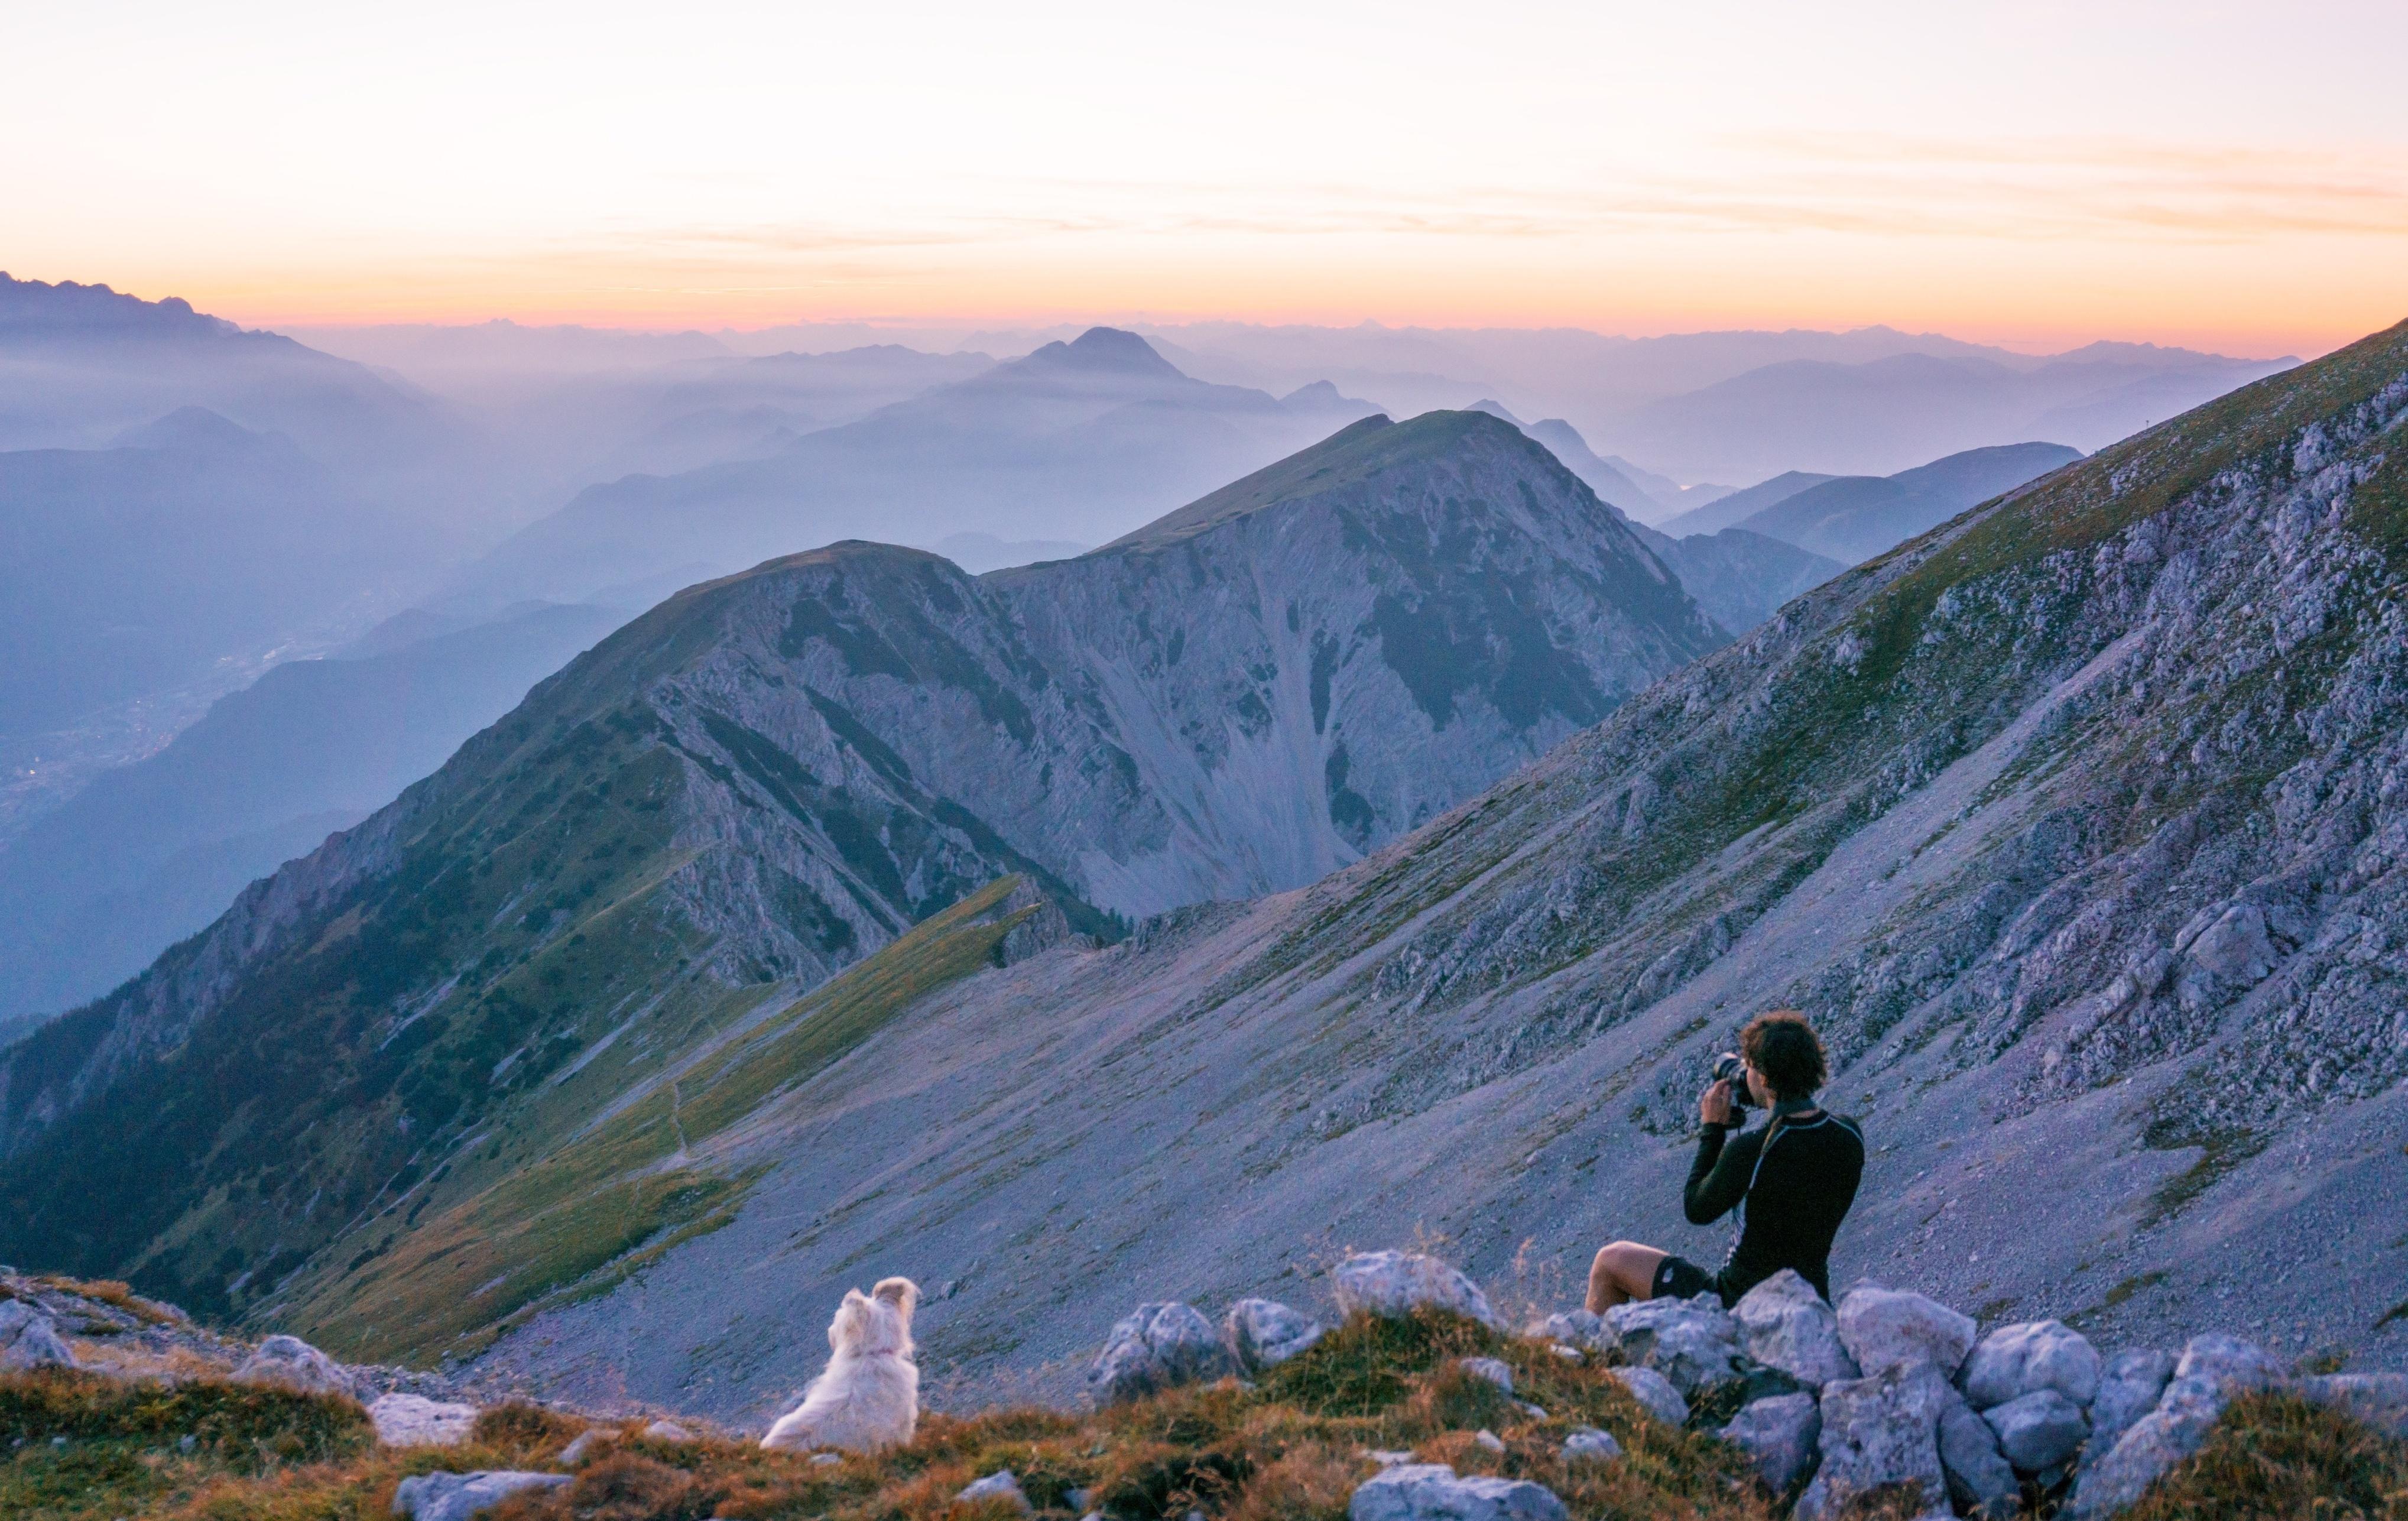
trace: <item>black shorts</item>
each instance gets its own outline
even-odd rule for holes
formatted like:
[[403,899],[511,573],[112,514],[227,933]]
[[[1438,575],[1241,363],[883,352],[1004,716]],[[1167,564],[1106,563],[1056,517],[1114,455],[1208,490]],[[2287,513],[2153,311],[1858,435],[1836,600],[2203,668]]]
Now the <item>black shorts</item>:
[[1714,1292],[1719,1296],[1719,1285],[1713,1274],[1679,1256],[1667,1256],[1656,1270],[1651,1288],[1651,1298],[1671,1297],[1685,1299],[1702,1293]]

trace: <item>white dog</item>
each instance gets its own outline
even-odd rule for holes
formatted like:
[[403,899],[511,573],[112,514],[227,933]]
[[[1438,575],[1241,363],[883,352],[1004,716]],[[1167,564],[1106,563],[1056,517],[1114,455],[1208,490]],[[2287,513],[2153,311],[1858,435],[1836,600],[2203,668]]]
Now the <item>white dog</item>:
[[827,1332],[833,1355],[824,1371],[808,1387],[802,1403],[777,1421],[760,1443],[764,1449],[793,1451],[832,1448],[862,1453],[910,1442],[916,1428],[918,1374],[910,1326],[920,1290],[910,1279],[896,1277],[878,1282],[869,1297],[849,1289]]

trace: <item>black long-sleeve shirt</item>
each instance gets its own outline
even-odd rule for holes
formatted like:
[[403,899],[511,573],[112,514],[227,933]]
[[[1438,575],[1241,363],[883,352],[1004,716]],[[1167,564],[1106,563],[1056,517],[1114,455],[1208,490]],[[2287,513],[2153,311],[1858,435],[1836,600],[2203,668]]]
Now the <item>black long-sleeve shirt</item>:
[[1765,1126],[1727,1140],[1727,1126],[1705,1125],[1684,1192],[1684,1212],[1691,1224],[1707,1225],[1740,1207],[1742,1227],[1720,1270],[1713,1274],[1715,1287],[1727,1305],[1783,1268],[1794,1269],[1828,1299],[1828,1261],[1830,1245],[1859,1185],[1865,1154],[1861,1133],[1855,1121],[1811,1108],[1777,1114]]

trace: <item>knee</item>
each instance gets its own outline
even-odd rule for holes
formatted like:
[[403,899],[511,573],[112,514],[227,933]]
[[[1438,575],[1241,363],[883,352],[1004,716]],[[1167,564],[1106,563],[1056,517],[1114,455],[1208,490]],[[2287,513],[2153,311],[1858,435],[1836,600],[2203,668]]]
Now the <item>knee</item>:
[[1614,1279],[1627,1260],[1632,1243],[1617,1240],[1599,1249],[1593,1262],[1590,1273],[1592,1279]]

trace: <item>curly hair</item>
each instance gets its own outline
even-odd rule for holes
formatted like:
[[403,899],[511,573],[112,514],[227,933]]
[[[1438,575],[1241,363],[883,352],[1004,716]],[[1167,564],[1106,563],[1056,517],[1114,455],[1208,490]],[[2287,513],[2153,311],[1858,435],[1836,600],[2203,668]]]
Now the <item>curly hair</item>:
[[1742,1031],[1741,1051],[1747,1062],[1762,1074],[1778,1098],[1806,1099],[1824,1084],[1828,1074],[1824,1047],[1804,1016],[1796,1010],[1776,1010],[1756,1016]]

